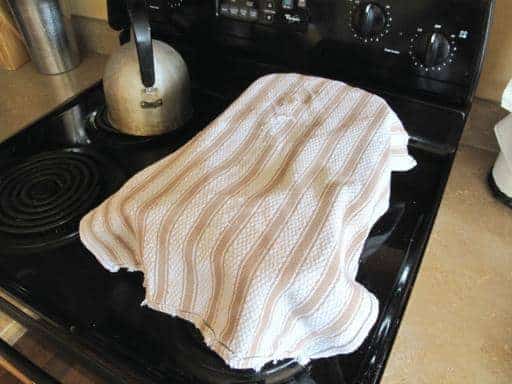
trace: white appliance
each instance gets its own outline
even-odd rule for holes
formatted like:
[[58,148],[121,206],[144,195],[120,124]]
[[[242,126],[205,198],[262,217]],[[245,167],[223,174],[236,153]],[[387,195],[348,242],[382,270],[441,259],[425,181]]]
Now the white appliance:
[[[510,114],[495,125],[495,132],[500,151],[491,172],[489,179],[490,184],[496,197],[512,208],[512,114]],[[504,92],[502,99],[502,107],[512,112],[512,79],[508,84]]]

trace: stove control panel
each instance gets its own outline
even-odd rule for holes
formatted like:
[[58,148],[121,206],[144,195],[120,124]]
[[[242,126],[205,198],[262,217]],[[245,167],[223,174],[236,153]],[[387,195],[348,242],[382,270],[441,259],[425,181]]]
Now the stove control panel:
[[[246,52],[256,52],[262,57],[277,57],[282,62],[295,66],[304,65],[299,70],[348,81],[400,91],[433,101],[444,100],[458,104],[466,103],[474,91],[480,70],[494,0],[234,0],[217,0],[217,9],[219,40],[228,44],[237,39],[232,45],[244,47]],[[302,26],[302,33],[293,33],[292,25]]]
[[219,0],[218,5],[217,14],[222,17],[247,22],[277,26],[287,27],[291,29],[306,29],[308,22],[307,0]]

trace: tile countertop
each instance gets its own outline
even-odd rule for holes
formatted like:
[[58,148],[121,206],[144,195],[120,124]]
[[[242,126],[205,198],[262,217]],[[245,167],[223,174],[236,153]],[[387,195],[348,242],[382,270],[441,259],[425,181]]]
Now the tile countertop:
[[31,61],[15,71],[0,70],[0,142],[15,134],[38,119],[65,103],[77,94],[81,92],[100,80],[107,57],[102,55],[86,53],[78,67],[68,72],[57,75],[44,75],[37,72]]
[[476,383],[481,384],[512,383],[512,210],[493,199],[486,182],[487,174],[496,157],[495,153],[463,145],[459,149],[424,258],[384,374],[381,384],[434,383]]

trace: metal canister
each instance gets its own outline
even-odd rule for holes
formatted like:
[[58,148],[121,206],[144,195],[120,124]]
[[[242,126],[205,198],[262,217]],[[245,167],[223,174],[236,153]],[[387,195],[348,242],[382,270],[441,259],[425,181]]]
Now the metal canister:
[[12,12],[25,39],[32,60],[40,72],[46,74],[57,74],[71,70],[79,64],[80,56],[76,39],[71,23],[69,8],[64,0],[8,0]]

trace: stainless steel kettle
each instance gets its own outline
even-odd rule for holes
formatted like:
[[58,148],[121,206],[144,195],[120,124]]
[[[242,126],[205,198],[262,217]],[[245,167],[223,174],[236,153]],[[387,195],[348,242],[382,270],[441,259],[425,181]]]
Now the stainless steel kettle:
[[186,64],[178,52],[168,45],[160,41],[151,39],[151,31],[144,0],[127,0],[127,5],[133,33],[131,41],[123,45],[111,55],[107,62],[103,76],[103,82],[107,108],[107,117],[110,123],[116,130],[128,134],[141,136],[158,135],[181,128],[191,115],[192,111],[190,103],[190,80]]

